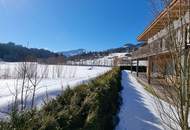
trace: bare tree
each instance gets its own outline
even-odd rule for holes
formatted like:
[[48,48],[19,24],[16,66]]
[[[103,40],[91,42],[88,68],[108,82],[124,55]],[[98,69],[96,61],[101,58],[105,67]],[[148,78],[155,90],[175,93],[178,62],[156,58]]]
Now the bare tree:
[[45,67],[43,71],[40,73],[39,73],[40,71],[39,70],[43,68],[39,68],[39,66],[37,62],[31,62],[29,65],[27,73],[27,77],[30,82],[32,86],[32,93],[31,106],[32,110],[34,107],[35,99],[37,86],[39,85],[43,78],[46,73],[47,67]]
[[[164,27],[164,35],[161,39],[158,35],[157,40],[158,38],[161,44],[161,48],[165,51],[167,51],[167,55],[157,55],[156,63],[158,70],[157,70],[160,74],[160,76],[164,79],[160,80],[160,86],[163,88],[160,95],[157,90],[153,90],[156,96],[163,99],[168,102],[167,107],[164,102],[160,100],[156,100],[156,105],[162,121],[165,126],[169,129],[174,129],[189,130],[190,128],[189,118],[190,100],[190,50],[189,46],[190,42],[190,0],[157,0],[156,3],[160,3],[165,9],[167,16],[160,24]],[[157,17],[160,13],[160,11],[154,8],[159,4],[155,4],[152,0],[151,2],[152,6]],[[172,2],[178,2],[178,7],[177,5],[174,11],[171,7]],[[177,19],[173,17],[179,18]]]
[[[20,87],[21,90],[20,95],[21,97],[20,98],[21,110],[25,109],[24,108],[24,91],[28,91],[24,88],[26,87],[27,77],[27,62],[23,62],[18,64],[18,70],[17,68],[18,75],[19,77],[17,78],[20,78],[22,83],[21,84],[21,89]],[[18,94],[17,92],[15,97],[17,97],[17,93]]]
[[56,67],[56,72],[57,76],[55,77],[60,78],[62,75],[62,70],[63,72],[62,67],[62,65],[58,64],[54,66]]

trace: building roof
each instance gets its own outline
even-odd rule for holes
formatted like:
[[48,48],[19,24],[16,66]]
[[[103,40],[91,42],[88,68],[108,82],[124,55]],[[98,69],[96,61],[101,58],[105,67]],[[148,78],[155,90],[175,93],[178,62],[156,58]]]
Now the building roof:
[[[182,13],[186,12],[189,6],[188,7],[187,1],[189,0],[172,0],[172,1],[153,21],[145,30],[140,36],[138,36],[137,40],[140,41],[147,41],[148,39],[149,38],[153,36],[158,32],[166,27],[169,23],[169,21],[173,21],[179,19],[179,17],[180,17]],[[181,14],[178,12],[181,11]]]

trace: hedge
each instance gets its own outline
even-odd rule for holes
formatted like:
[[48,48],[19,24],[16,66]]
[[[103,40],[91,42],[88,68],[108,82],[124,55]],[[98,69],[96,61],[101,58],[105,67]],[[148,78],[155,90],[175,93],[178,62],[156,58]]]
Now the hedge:
[[57,98],[50,101],[39,110],[33,110],[22,112],[13,112],[10,121],[6,122],[0,122],[0,129],[5,130],[65,130],[113,130],[117,122],[117,114],[121,101],[119,93],[121,89],[120,78],[121,80],[120,73],[120,68],[115,68],[103,75],[85,84],[77,86],[73,89],[68,88],[60,94]]

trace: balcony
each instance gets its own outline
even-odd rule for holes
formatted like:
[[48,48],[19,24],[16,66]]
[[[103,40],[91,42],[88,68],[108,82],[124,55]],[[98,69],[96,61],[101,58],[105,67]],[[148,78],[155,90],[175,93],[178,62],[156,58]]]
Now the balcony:
[[146,58],[150,56],[157,55],[163,53],[167,53],[169,49],[168,48],[166,42],[165,42],[161,40],[157,40],[149,44],[147,44],[141,47],[137,50],[132,53],[132,59],[142,59]]

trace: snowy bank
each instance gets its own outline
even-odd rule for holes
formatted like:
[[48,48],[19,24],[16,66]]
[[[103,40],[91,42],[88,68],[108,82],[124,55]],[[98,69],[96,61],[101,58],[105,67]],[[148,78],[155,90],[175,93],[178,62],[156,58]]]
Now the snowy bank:
[[[122,85],[123,89],[121,93],[123,103],[121,106],[118,116],[120,120],[117,126],[116,125],[116,130],[157,130],[168,129],[163,123],[164,119],[165,121],[170,120],[164,115],[162,115],[162,120],[160,114],[161,114],[158,110],[158,104],[156,104],[158,100],[162,103],[165,108],[164,108],[167,113],[170,113],[170,116],[174,116],[171,111],[171,109],[167,103],[156,98],[145,90],[143,86],[137,82],[137,80],[132,76],[130,72],[126,71],[122,71]],[[172,126],[178,129],[175,123],[171,122]],[[174,111],[173,107],[172,110]]]

